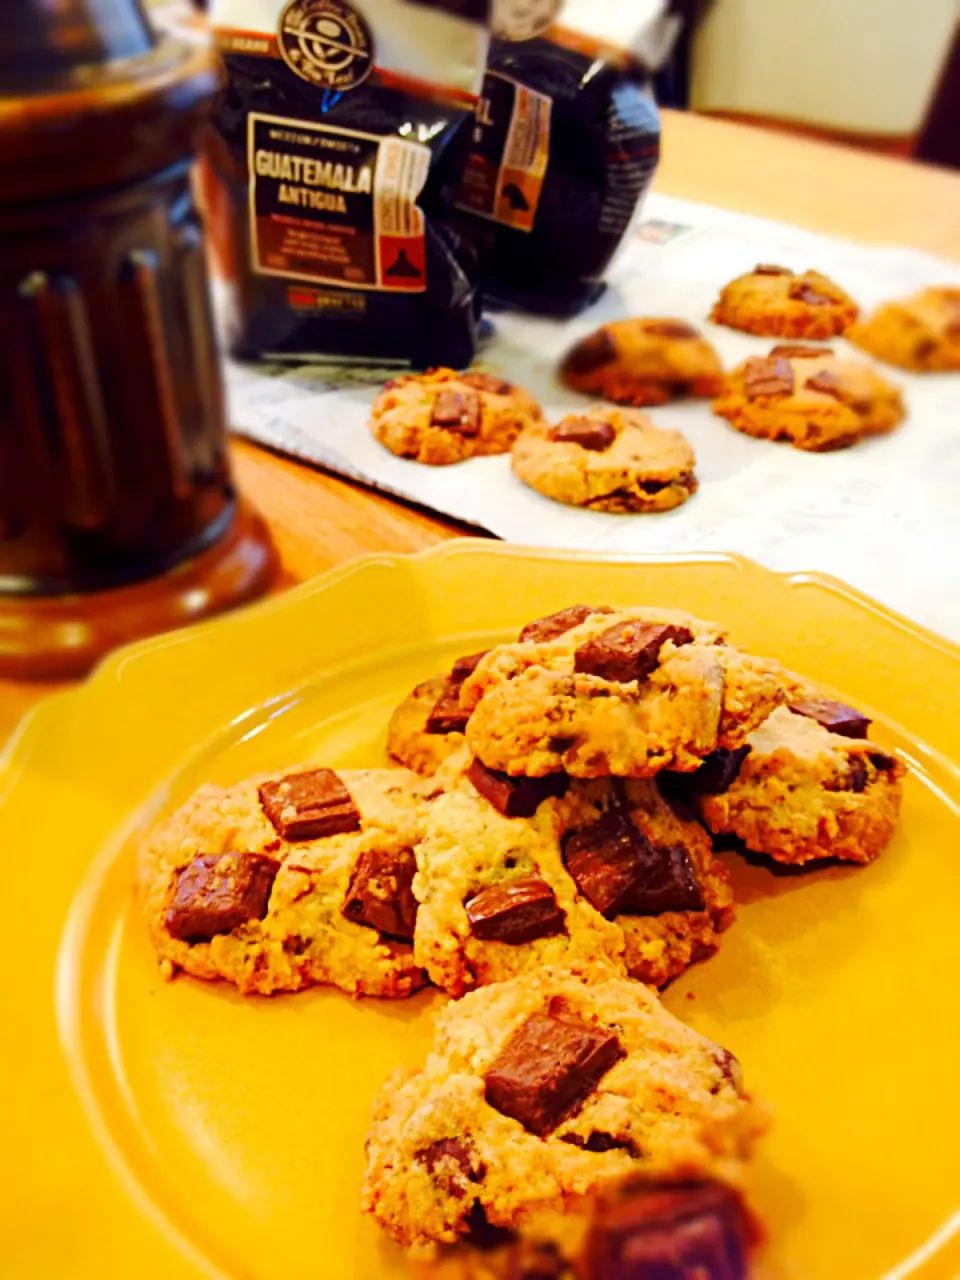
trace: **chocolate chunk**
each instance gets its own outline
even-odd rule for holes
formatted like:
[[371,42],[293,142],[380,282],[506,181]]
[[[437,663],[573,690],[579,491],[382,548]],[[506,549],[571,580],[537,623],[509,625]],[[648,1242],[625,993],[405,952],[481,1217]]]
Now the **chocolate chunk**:
[[475,1200],[464,1220],[464,1238],[469,1244],[482,1251],[486,1251],[500,1248],[514,1241],[516,1237],[511,1230],[490,1223],[483,1205],[479,1200]]
[[774,357],[779,356],[790,359],[815,358],[833,356],[834,352],[832,348],[826,347],[818,347],[796,344],[778,344],[771,349],[769,356]]
[[606,329],[600,329],[573,346],[564,359],[562,365],[562,372],[577,375],[591,372],[606,365],[617,358],[617,349],[612,337]]
[[801,301],[808,305],[815,306],[833,304],[835,300],[827,295],[817,290],[807,282],[802,280],[797,280],[789,288],[788,295],[791,299]]
[[798,699],[788,704],[791,712],[814,720],[832,733],[851,738],[862,739],[867,737],[871,721],[866,715],[841,702],[823,698]]
[[[742,1068],[738,1059],[728,1050],[720,1046],[715,1046],[714,1056],[724,1078],[736,1091],[742,1097],[746,1096],[744,1089]],[[710,1090],[712,1092],[719,1092],[719,1088]]]
[[430,421],[431,426],[438,427],[471,437],[478,435],[480,428],[480,401],[474,392],[460,392],[447,388],[439,390],[433,408]]
[[643,327],[645,332],[651,335],[675,339],[687,339],[700,337],[697,330],[685,322],[672,320],[646,322]]
[[613,426],[606,422],[580,416],[569,416],[549,432],[549,440],[559,443],[572,443],[592,452],[603,452],[614,442],[617,433]]
[[258,789],[261,804],[267,817],[282,838],[289,841],[300,841],[357,831],[361,826],[361,816],[346,786],[333,770],[323,768],[284,776],[281,780],[263,783]]
[[847,772],[833,779],[823,782],[824,790],[831,792],[843,792],[862,793],[866,788],[869,778],[869,774],[866,762],[861,756],[854,755],[849,758]]
[[471,712],[461,707],[459,700],[459,684],[448,680],[444,692],[428,715],[425,728],[428,734],[444,734],[465,731]]
[[790,269],[778,265],[766,264],[758,264],[754,269],[753,274],[779,276],[791,276],[795,273]]
[[748,744],[735,749],[718,748],[707,756],[700,768],[690,775],[677,775],[684,779],[689,794],[705,794],[716,795],[726,792],[738,776],[743,763],[752,748]]
[[549,885],[538,876],[530,876],[505,884],[490,885],[469,898],[465,905],[473,936],[484,941],[499,941],[512,945],[524,944],[539,938],[565,933],[565,918]]
[[509,817],[528,817],[533,815],[544,799],[563,795],[569,785],[569,777],[563,773],[552,774],[537,778],[514,776],[489,769],[478,759],[473,759],[466,775],[478,791],[503,815]]
[[896,769],[898,762],[896,758],[885,753],[879,752],[869,752],[868,758],[878,772],[886,772]]
[[602,1077],[626,1054],[617,1036],[604,1028],[594,1026],[566,1013],[562,1016],[550,1011],[532,1014],[511,1037],[485,1075],[485,1097],[488,1104],[501,1113],[520,1122],[530,1132],[543,1138],[580,1108]]
[[594,607],[582,605],[574,605],[554,613],[528,623],[521,631],[518,638],[519,642],[545,643],[554,640],[585,621],[594,614],[606,614],[613,611],[609,606]]
[[603,1200],[595,1215],[584,1249],[583,1275],[591,1280],[743,1280],[747,1278],[747,1257],[752,1232],[736,1193],[718,1184],[705,1182],[670,1185],[638,1182]]
[[428,1172],[440,1186],[455,1198],[462,1199],[467,1193],[466,1183],[479,1183],[486,1173],[482,1166],[475,1170],[470,1148],[465,1141],[457,1137],[440,1139],[415,1152],[414,1159],[425,1166]]
[[223,853],[197,856],[181,871],[165,919],[165,927],[172,937],[188,943],[207,942],[219,934],[227,934],[248,921],[263,919],[266,914],[271,890],[281,863],[260,853]]
[[562,842],[564,864],[580,891],[597,911],[609,919],[621,914],[656,915],[670,911],[703,910],[703,898],[689,854],[682,846],[654,847],[625,812],[613,809],[594,823],[567,833]]
[[415,857],[410,849],[395,851],[369,850],[360,854],[353,871],[342,909],[344,917],[356,924],[375,929],[385,936],[403,941],[413,942],[418,906],[412,891],[412,882],[417,869]]
[[478,372],[469,372],[462,375],[460,380],[474,389],[498,395],[510,395],[514,389],[513,385],[509,382],[486,373]]
[[807,379],[804,383],[804,388],[830,396],[836,399],[842,399],[842,383],[836,374],[828,370],[822,370],[815,375]]
[[605,1132],[594,1131],[585,1140],[581,1135],[570,1133],[561,1136],[562,1141],[593,1153],[602,1153],[612,1150],[626,1150],[633,1158],[639,1158],[639,1152],[634,1143],[629,1139],[622,1139]]
[[451,681],[458,685],[462,684],[475,670],[482,658],[490,651],[485,650],[457,658],[451,670],[450,677]]
[[788,361],[779,357],[774,358],[752,358],[745,363],[743,376],[745,393],[749,399],[765,396],[787,395],[792,393],[794,386],[794,378],[792,368]]
[[669,640],[679,647],[693,642],[693,634],[687,627],[639,621],[616,624],[580,646],[575,652],[575,671],[580,674],[587,674],[622,683],[643,679],[658,667],[661,648]]

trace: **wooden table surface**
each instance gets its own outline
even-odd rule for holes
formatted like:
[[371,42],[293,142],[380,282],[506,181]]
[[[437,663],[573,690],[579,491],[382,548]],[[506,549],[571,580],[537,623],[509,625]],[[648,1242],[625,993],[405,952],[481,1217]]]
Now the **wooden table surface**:
[[[951,258],[960,258],[960,175],[903,161],[689,114],[664,112],[663,155],[656,188],[668,194],[796,224],[812,230],[867,242],[909,245]],[[234,455],[240,488],[256,503],[270,522],[283,564],[282,586],[302,581],[359,554],[373,550],[416,551],[459,533],[450,523],[242,442],[235,442]],[[57,685],[0,680],[0,745],[25,711]]]

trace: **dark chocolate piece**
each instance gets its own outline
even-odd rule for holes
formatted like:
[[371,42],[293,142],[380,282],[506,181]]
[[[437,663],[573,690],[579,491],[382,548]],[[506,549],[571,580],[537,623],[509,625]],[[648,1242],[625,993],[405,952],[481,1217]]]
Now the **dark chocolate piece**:
[[560,1140],[569,1144],[594,1153],[602,1153],[612,1150],[626,1150],[633,1158],[639,1158],[639,1153],[634,1143],[629,1139],[617,1138],[606,1132],[594,1131],[585,1139],[577,1134],[571,1133],[563,1134]]
[[739,775],[743,762],[752,750],[748,744],[735,749],[718,748],[707,756],[699,769],[689,775],[676,775],[684,780],[688,793],[717,795],[726,792]]
[[797,279],[790,287],[788,295],[791,299],[801,301],[808,305],[814,306],[832,304],[836,301],[827,295],[819,291],[806,281]]
[[474,1170],[470,1147],[462,1138],[453,1137],[438,1140],[415,1152],[414,1159],[425,1166],[428,1172],[440,1186],[455,1198],[461,1199],[468,1193],[466,1183],[482,1182],[485,1171],[482,1166]]
[[832,792],[850,792],[859,794],[865,790],[869,779],[869,774],[866,762],[860,755],[854,755],[849,758],[847,771],[839,777],[823,782],[824,790]]
[[354,868],[342,909],[344,917],[356,924],[375,929],[385,936],[403,941],[413,942],[418,906],[412,891],[412,882],[417,869],[415,857],[411,850],[392,851],[370,850],[361,853]]
[[573,346],[564,359],[562,365],[562,372],[577,375],[591,372],[604,366],[616,359],[618,353],[613,339],[607,329],[600,329]]
[[545,643],[554,640],[585,621],[594,614],[605,614],[613,611],[609,606],[594,607],[582,605],[574,605],[528,623],[521,631],[518,638],[519,642]]
[[475,1200],[469,1212],[463,1220],[464,1238],[470,1245],[482,1251],[486,1251],[500,1248],[514,1241],[516,1237],[511,1230],[490,1223],[483,1205],[479,1200]]
[[565,918],[549,885],[538,876],[528,876],[509,883],[492,885],[481,890],[466,901],[465,906],[473,935],[480,940],[499,941],[512,945],[524,944],[539,938],[565,933]]
[[356,831],[361,828],[361,816],[348,790],[335,771],[323,768],[288,775],[278,780],[261,784],[258,791],[261,804],[267,817],[282,838],[289,841],[303,841]]
[[828,395],[835,399],[842,399],[842,384],[836,374],[828,370],[822,370],[815,375],[807,379],[804,384],[805,388],[819,393]]
[[588,1280],[746,1280],[748,1252],[753,1232],[738,1197],[730,1188],[709,1182],[668,1185],[638,1182],[600,1201],[585,1245],[582,1274]]
[[700,337],[697,330],[687,323],[676,320],[646,321],[643,326],[644,331],[650,335],[676,339],[687,339]]
[[575,444],[586,450],[593,452],[603,452],[615,441],[617,433],[614,427],[606,422],[581,416],[571,416],[566,418],[549,432],[549,439],[553,442]]
[[622,683],[643,679],[658,667],[661,648],[668,640],[679,646],[693,642],[693,634],[687,627],[640,621],[630,621],[616,624],[580,646],[575,652],[575,671]]
[[580,1108],[602,1077],[626,1054],[617,1036],[605,1028],[594,1026],[566,1013],[562,1017],[550,1011],[532,1014],[511,1037],[485,1075],[485,1097],[488,1104],[501,1113],[518,1121],[531,1133],[543,1138]]
[[789,703],[789,710],[794,713],[814,720],[832,733],[851,738],[862,739],[867,737],[871,720],[858,710],[840,702],[824,698],[810,698],[797,700]]
[[545,798],[563,796],[569,785],[569,777],[562,772],[535,778],[509,775],[505,773],[489,769],[476,757],[465,774],[478,791],[503,815],[509,817],[531,817]]
[[443,388],[438,393],[433,408],[430,421],[431,426],[438,427],[456,432],[465,436],[476,436],[480,429],[480,400],[474,392],[459,392],[449,388]]
[[769,353],[770,357],[782,357],[790,359],[813,358],[825,357],[834,355],[833,349],[828,347],[818,347],[787,343],[774,346]]
[[785,358],[753,358],[747,361],[744,367],[744,387],[746,396],[751,399],[766,396],[787,395],[792,393],[794,388],[794,377],[791,365]]
[[563,861],[578,888],[596,910],[609,919],[621,914],[657,915],[670,911],[703,910],[703,898],[689,854],[682,846],[654,847],[623,810],[612,810],[593,824],[567,833],[563,839]]
[[469,372],[462,375],[460,380],[474,389],[500,395],[507,395],[513,393],[514,387],[510,382],[482,372]]
[[485,650],[461,657],[455,660],[450,673],[450,680],[460,686],[474,671],[481,660],[490,650]]
[[795,273],[790,269],[778,265],[768,264],[757,264],[754,269],[753,274],[780,276],[778,275],[791,276]]
[[459,700],[459,685],[448,680],[445,691],[430,712],[427,718],[425,729],[428,734],[445,734],[455,732],[464,732],[471,713],[470,711],[461,707]]
[[894,770],[897,766],[897,758],[882,752],[869,752],[868,758],[878,772],[884,772]]
[[226,853],[196,856],[180,873],[165,919],[165,927],[172,937],[188,943],[207,942],[219,934],[227,934],[248,921],[263,919],[266,914],[271,890],[280,866],[279,861],[259,853]]

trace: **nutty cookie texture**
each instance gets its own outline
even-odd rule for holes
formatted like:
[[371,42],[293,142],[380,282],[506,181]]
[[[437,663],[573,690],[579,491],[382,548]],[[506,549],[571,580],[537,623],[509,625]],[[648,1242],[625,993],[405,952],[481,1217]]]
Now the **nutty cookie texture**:
[[540,406],[527,392],[506,381],[482,372],[459,373],[442,367],[423,374],[407,375],[388,383],[372,406],[370,428],[377,440],[396,455],[430,465],[447,465],[470,457],[508,452],[520,432],[542,417]]
[[714,1179],[736,1187],[755,1141],[765,1127],[765,1115],[743,1088],[740,1069],[732,1055],[673,1018],[645,986],[619,977],[602,964],[567,968],[549,966],[467,995],[438,1014],[432,1051],[421,1071],[397,1073],[386,1085],[374,1107],[362,1204],[393,1238],[423,1254],[439,1243],[496,1239],[496,1233],[520,1227],[537,1211],[555,1210],[638,1173],[650,1178]]
[[517,644],[497,646],[482,658],[459,692],[461,705],[471,713],[465,736],[470,749],[489,769],[536,777],[562,771],[578,777],[648,777],[665,768],[691,771],[716,747],[737,747],[784,698],[782,668],[776,662],[751,656],[726,643],[721,630],[684,613],[653,608],[600,609],[581,615],[574,609],[528,625]]
[[873,861],[891,841],[899,815],[905,769],[901,762],[866,739],[869,720],[853,708],[828,699],[812,696],[797,698],[775,711],[738,751],[711,758],[700,771],[673,782],[694,798],[705,825],[715,834],[734,834],[750,849],[784,863],[799,864],[830,857],[864,864]]
[[636,406],[661,405],[680,398],[713,396],[721,389],[723,369],[715,349],[692,326],[681,320],[668,318],[637,318],[613,322],[603,326],[574,345],[564,358],[560,368],[560,380],[573,389],[622,404]]
[[798,339],[829,339],[842,333],[858,318],[858,306],[837,284],[821,273],[809,270],[799,275],[782,266],[760,264],[751,272],[737,278],[723,288],[711,314],[714,322],[756,334]]
[[772,440],[784,440],[806,451],[829,451],[847,447],[871,435],[890,433],[905,416],[900,390],[863,362],[838,358],[830,349],[784,344],[773,348],[768,357],[751,358],[730,373],[724,393],[714,401],[712,410],[744,434]]
[[387,747],[389,754],[401,764],[422,775],[429,776],[435,774],[445,760],[464,744],[463,734],[469,714],[459,706],[459,689],[485,653],[481,652],[459,658],[446,676],[431,678],[417,685],[393,712],[388,726]]
[[143,841],[138,860],[138,887],[154,945],[168,977],[179,969],[201,979],[231,981],[245,994],[295,990],[326,982],[355,994],[406,996],[426,982],[424,971],[414,962],[412,942],[418,909],[411,887],[416,870],[415,849],[422,835],[434,786],[403,769],[333,770],[304,766],[225,787],[205,786]]
[[886,303],[861,321],[851,326],[845,334],[848,340],[881,361],[914,372],[947,372],[960,370],[960,287],[930,287],[903,299]]
[[429,1270],[430,1280],[692,1280],[747,1280],[751,1255],[762,1234],[757,1221],[737,1188],[707,1179],[654,1179],[636,1173],[578,1200],[565,1211],[542,1210],[529,1216],[518,1231],[504,1232],[481,1248],[467,1244],[442,1248],[435,1264]]
[[491,772],[465,751],[450,760],[441,774],[447,792],[434,802],[417,855],[418,871],[412,887],[420,905],[414,955],[433,981],[457,997],[469,988],[513,977],[546,964],[599,961],[645,982],[662,986],[694,961],[716,950],[720,933],[733,919],[732,894],[724,867],[713,858],[710,840],[698,823],[678,817],[651,780],[572,780],[563,774],[530,779]]
[[541,422],[526,430],[512,450],[512,469],[519,479],[544,496],[566,504],[617,514],[658,512],[671,509],[684,502],[698,490],[693,449],[681,432],[658,429],[644,413],[598,408],[567,417],[553,427]]

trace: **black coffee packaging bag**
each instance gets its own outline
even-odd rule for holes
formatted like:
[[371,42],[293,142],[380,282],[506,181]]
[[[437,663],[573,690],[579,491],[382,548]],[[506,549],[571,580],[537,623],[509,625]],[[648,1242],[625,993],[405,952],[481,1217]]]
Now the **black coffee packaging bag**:
[[505,2],[497,6],[485,77],[455,199],[463,231],[477,247],[486,299],[492,304],[559,316],[573,315],[600,295],[604,273],[635,219],[656,170],[660,149],[659,117],[648,83],[648,73],[636,52],[642,36],[632,6],[619,0],[568,0],[559,21],[552,21],[559,5],[546,0],[524,6]]
[[231,353],[241,358],[269,357],[464,367],[473,359],[479,318],[478,269],[474,250],[453,225],[451,202],[459,170],[452,143],[471,117],[480,87],[487,44],[485,0],[213,0],[211,20],[227,78],[208,138],[202,183],[216,259],[227,284],[227,331]]

